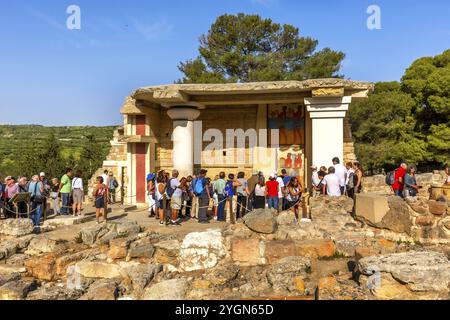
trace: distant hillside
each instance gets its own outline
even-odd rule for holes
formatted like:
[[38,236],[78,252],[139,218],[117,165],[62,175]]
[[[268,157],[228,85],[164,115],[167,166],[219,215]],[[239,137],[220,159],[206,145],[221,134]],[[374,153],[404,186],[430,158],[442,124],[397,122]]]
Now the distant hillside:
[[60,127],[48,127],[36,125],[0,125],[0,173],[18,175],[20,174],[15,166],[22,155],[31,149],[35,150],[41,147],[44,140],[53,132],[61,147],[61,155],[65,158],[73,157],[79,160],[80,153],[87,140],[86,135],[94,135],[96,140],[102,146],[98,152],[98,156],[103,160],[106,156],[110,147],[109,141],[113,138],[113,133],[117,126],[98,127],[86,126]]

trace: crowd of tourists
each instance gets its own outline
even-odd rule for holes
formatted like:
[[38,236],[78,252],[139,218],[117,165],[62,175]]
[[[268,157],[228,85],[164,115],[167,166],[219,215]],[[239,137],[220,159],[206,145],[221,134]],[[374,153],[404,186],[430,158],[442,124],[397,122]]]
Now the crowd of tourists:
[[[222,172],[212,178],[207,176],[208,171],[203,169],[193,176],[181,177],[175,168],[171,173],[164,170],[147,175],[147,189],[150,217],[156,217],[161,225],[180,226],[182,220],[197,219],[200,224],[208,224],[212,219],[222,222],[228,221],[234,223],[253,210],[267,208],[279,211],[292,211],[297,220],[309,221],[305,202],[306,190],[303,178],[294,173],[283,170],[279,173],[273,171],[267,178],[261,171],[254,171],[250,177],[246,177],[244,172],[226,174]],[[54,216],[82,215],[82,207],[85,200],[85,183],[82,178],[82,172],[68,168],[61,178],[54,177],[49,180],[44,172],[29,178],[22,176],[17,179],[11,176],[6,177],[0,185],[0,212],[6,218],[29,214],[35,226],[39,226],[51,208]],[[364,172],[359,162],[347,162],[344,166],[337,157],[331,160],[333,164],[330,168],[312,166],[311,189],[308,194],[313,197],[324,195],[339,197],[343,195],[353,198],[361,192]],[[120,186],[112,172],[105,170],[101,176],[97,177],[93,193],[97,224],[103,217],[103,223],[107,222],[107,206],[116,202],[116,195]],[[398,168],[386,175],[386,183],[391,186],[396,195],[402,197],[415,197],[423,186],[418,185],[415,175],[416,167],[403,161]],[[450,169],[446,168],[447,177],[446,184],[450,184]],[[19,198],[21,193],[26,193],[30,199]]]
[[[297,219],[309,220],[302,200],[306,190],[303,179],[294,173],[289,175],[285,169],[281,170],[280,174],[274,172],[267,177],[260,171],[254,171],[251,177],[246,177],[244,172],[226,174],[225,172],[221,172],[213,178],[207,176],[207,170],[201,169],[196,176],[179,177],[179,171],[175,169],[170,173],[165,170],[147,175],[147,190],[150,204],[149,208],[150,216],[159,219],[161,225],[168,225],[179,226],[181,221],[187,219],[197,219],[200,224],[207,224],[212,219],[224,222],[228,220],[233,223],[255,209],[269,208],[279,211],[291,210]],[[355,193],[361,192],[363,171],[359,163],[347,163],[346,166],[342,165],[339,158],[334,158],[332,167],[328,168],[322,167],[318,171],[316,166],[312,166],[312,186],[313,196],[324,195],[337,196],[346,195],[353,198]]]
[[[0,183],[0,208],[4,218],[9,218],[20,216],[29,215],[36,227],[40,226],[43,218],[45,219],[50,208],[54,216],[67,216],[71,215],[76,216],[82,215],[82,207],[85,200],[85,184],[82,178],[82,172],[67,168],[65,174],[60,178],[54,177],[49,179],[43,171],[38,175],[33,175],[30,180],[26,177],[22,176],[17,179],[15,177],[9,176],[4,179],[4,183]],[[103,221],[106,221],[107,203],[115,203],[115,196],[118,183],[114,177],[113,173],[107,171],[95,180],[97,181],[94,191],[97,224],[101,214],[103,217]],[[28,199],[20,197],[20,193],[29,195]]]

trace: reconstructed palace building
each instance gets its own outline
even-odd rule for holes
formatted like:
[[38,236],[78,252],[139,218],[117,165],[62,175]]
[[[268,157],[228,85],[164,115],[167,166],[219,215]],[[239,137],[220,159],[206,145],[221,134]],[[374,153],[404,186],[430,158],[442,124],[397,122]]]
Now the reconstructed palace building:
[[[130,204],[143,204],[147,203],[146,190],[146,177],[148,173],[164,169],[169,170],[178,169],[181,176],[193,175],[199,168],[205,168],[212,178],[221,171],[236,173],[243,170],[248,178],[255,169],[268,174],[283,169],[302,177],[309,177],[310,165],[330,166],[332,158],[337,156],[344,161],[355,161],[349,124],[346,118],[349,105],[357,99],[366,98],[373,84],[333,78],[301,81],[247,83],[239,84],[176,84],[139,88],[127,98],[121,110],[124,117],[124,126],[115,133],[111,152],[103,167],[112,171],[123,188],[124,202]],[[305,184],[309,184],[309,179],[305,179]]]

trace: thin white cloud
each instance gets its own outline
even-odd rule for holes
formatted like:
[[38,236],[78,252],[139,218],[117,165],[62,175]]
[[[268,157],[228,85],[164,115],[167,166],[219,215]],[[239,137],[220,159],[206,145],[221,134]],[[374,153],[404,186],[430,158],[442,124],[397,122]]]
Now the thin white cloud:
[[265,7],[270,7],[274,5],[278,4],[278,0],[251,0],[251,3],[258,5],[261,5]]
[[169,23],[165,21],[156,22],[151,24],[146,24],[139,21],[133,18],[132,22],[134,27],[138,32],[140,34],[146,39],[150,41],[153,40],[157,40],[166,35],[170,33],[174,29],[174,25]]

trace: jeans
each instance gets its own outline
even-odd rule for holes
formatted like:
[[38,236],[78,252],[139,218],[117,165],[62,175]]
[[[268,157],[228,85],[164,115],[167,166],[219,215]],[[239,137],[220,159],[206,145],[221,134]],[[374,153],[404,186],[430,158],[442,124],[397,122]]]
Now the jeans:
[[394,192],[396,196],[403,197],[403,190],[398,190],[394,189]]
[[193,202],[191,197],[186,201],[185,216],[187,217],[191,217],[191,212],[192,202]]
[[268,204],[269,209],[270,209],[274,208],[272,209],[278,210],[278,204],[279,200],[278,196],[272,197],[274,196],[270,196],[267,198]]
[[109,198],[109,202],[113,204],[116,203],[116,190],[114,189],[109,189],[109,194],[108,192]]
[[247,213],[247,197],[243,195],[238,195],[237,198],[237,214],[236,212],[237,219],[244,217]]
[[218,197],[218,203],[219,201],[218,208],[218,216],[217,220],[220,221],[226,221],[225,214],[224,215],[225,210],[225,206],[226,202],[224,201],[225,197],[224,196],[219,194]]
[[199,207],[198,212],[198,218],[199,222],[203,222],[208,221],[207,216],[209,201],[209,199],[207,195],[200,195],[202,196],[198,197],[198,203]]
[[288,207],[288,203],[287,199],[283,197],[284,198],[279,198],[282,199],[282,211],[285,211],[289,209]]
[[40,225],[41,217],[42,204],[38,204],[34,202],[32,204],[32,209],[33,213],[32,214],[32,218],[34,226],[38,226]]
[[70,212],[70,193],[61,193],[62,201],[61,214],[64,215],[68,215]]

